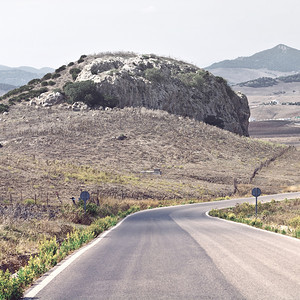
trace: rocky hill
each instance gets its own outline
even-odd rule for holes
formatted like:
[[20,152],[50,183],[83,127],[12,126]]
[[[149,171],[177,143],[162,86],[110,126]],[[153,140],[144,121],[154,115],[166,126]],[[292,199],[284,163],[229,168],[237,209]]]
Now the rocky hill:
[[72,104],[81,100],[90,106],[103,106],[123,108],[128,107],[143,107],[164,110],[170,113],[196,119],[241,135],[248,135],[248,120],[250,115],[247,98],[243,95],[233,92],[224,80],[192,65],[171,59],[152,55],[138,55],[130,53],[109,53],[90,56],[83,55],[77,62],[71,62],[66,66],[62,66],[53,73],[48,73],[40,80],[31,80],[28,85],[7,94],[1,100],[8,99],[11,103],[26,100],[34,100],[30,103],[48,106],[66,102]]
[[234,84],[255,79],[261,77],[268,77],[275,78],[275,77],[291,75],[296,72],[300,72],[300,50],[295,49],[282,44],[280,44],[273,48],[259,52],[249,57],[242,57],[232,60],[226,60],[215,63],[205,68],[214,74],[226,78],[229,82]]

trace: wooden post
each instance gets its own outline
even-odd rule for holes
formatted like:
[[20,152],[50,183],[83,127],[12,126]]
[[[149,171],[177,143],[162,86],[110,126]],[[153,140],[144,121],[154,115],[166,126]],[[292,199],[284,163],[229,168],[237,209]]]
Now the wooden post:
[[49,206],[49,195],[47,191],[47,196],[46,203],[47,201],[47,206]]
[[35,202],[35,206],[37,204],[37,200],[36,193],[34,198]]
[[97,190],[97,196],[96,200],[97,206],[100,206],[99,195],[99,190]]
[[10,192],[10,203],[12,204],[13,203],[12,194]]

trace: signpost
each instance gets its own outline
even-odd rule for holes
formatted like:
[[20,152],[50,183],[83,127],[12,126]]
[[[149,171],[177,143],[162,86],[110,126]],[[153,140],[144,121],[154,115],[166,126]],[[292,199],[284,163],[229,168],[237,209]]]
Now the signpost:
[[82,191],[80,195],[80,198],[79,199],[84,201],[84,209],[86,213],[86,204],[87,200],[91,199],[90,198],[90,194],[86,191]]
[[261,190],[258,188],[253,188],[252,190],[252,194],[255,198],[256,196],[256,205],[255,209],[256,219],[257,217],[257,199],[261,194]]

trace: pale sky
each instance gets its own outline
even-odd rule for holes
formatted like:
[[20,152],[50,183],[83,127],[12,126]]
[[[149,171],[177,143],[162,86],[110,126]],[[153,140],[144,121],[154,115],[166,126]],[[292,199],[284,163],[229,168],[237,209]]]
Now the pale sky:
[[77,60],[82,54],[92,54],[109,51],[132,51],[138,53],[153,53],[159,55],[170,56],[203,67],[225,59],[232,59],[242,56],[249,56],[257,52],[274,47],[279,44],[284,44],[300,50],[300,0],[159,0],[0,0],[0,64],[14,67],[27,65],[40,68],[45,66],[57,68],[64,64]]

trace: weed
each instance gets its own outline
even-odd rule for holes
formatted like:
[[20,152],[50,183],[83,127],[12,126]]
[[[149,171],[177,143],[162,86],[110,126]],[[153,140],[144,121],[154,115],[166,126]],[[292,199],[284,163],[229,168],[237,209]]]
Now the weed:
[[[258,214],[260,218],[255,218],[255,206],[248,203],[238,204],[234,207],[220,210],[215,209],[209,212],[209,215],[222,218],[243,223],[277,233],[280,233],[286,235],[290,235],[299,238],[300,234],[300,218],[298,215],[300,203],[300,199],[296,199],[290,200],[286,199],[283,201],[278,202],[274,200],[267,203],[258,202]],[[291,215],[297,215],[291,219],[290,217]]]

